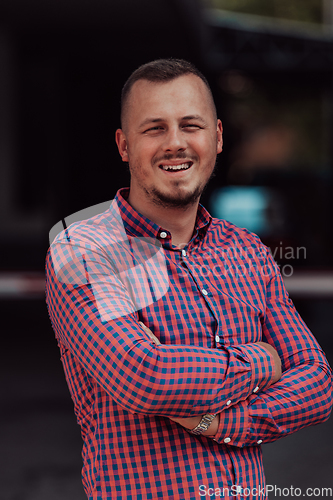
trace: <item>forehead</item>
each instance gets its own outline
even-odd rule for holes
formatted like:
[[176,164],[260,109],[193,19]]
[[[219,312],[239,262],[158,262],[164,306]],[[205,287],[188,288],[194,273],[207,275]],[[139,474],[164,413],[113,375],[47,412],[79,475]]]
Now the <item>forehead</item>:
[[205,84],[200,78],[192,74],[181,76],[166,82],[151,82],[147,80],[139,80],[135,82],[128,97],[126,113],[129,123],[143,120],[148,116],[165,119],[176,116],[201,115],[205,119],[214,118],[214,110],[211,96]]

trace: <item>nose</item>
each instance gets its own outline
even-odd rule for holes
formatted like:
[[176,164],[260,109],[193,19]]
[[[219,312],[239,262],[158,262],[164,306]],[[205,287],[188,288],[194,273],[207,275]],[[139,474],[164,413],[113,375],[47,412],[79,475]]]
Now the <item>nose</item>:
[[164,148],[165,151],[175,153],[173,152],[183,151],[187,148],[187,144],[184,135],[182,131],[178,126],[173,126],[175,127],[170,127],[165,137]]

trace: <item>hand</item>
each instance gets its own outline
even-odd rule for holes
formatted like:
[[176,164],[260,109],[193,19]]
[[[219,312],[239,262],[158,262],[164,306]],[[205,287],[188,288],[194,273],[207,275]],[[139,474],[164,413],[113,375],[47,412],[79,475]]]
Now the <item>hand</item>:
[[269,344],[265,342],[257,342],[257,344],[264,348],[273,356],[275,367],[275,376],[272,378],[270,386],[271,385],[278,381],[281,377],[282,373],[281,364],[281,360],[277,352],[274,347]]

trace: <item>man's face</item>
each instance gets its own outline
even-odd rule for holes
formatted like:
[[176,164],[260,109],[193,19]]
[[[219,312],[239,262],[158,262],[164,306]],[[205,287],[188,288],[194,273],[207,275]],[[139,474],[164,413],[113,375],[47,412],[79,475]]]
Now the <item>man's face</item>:
[[122,130],[116,132],[117,145],[123,160],[129,163],[131,176],[130,193],[130,201],[135,207],[145,202],[152,202],[160,206],[171,207],[187,206],[197,202],[214,169],[217,154],[222,151],[222,126],[220,120],[216,121],[212,104],[208,91],[203,81],[197,76],[189,74],[164,83],[158,83],[142,80],[136,81],[131,90]]

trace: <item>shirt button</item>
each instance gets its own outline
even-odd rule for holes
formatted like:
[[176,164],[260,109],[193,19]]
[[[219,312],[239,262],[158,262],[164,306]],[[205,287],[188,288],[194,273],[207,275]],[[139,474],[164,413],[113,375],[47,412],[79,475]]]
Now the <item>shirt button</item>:
[[208,295],[208,291],[204,289],[201,290],[203,295],[207,296]]
[[224,440],[224,443],[227,444],[231,441],[231,438],[230,437],[226,437]]
[[161,231],[160,236],[161,238],[165,239],[167,237],[167,233],[165,231]]
[[220,339],[218,335],[216,335],[215,338],[216,343],[219,343]]
[[259,387],[257,386],[253,389],[253,393],[256,393],[259,389]]
[[228,400],[226,404],[228,407],[231,403],[231,400]]
[[182,252],[182,256],[185,257],[186,257],[186,252],[183,248]]
[[257,442],[258,446],[259,445],[263,442],[262,441],[260,438]]

